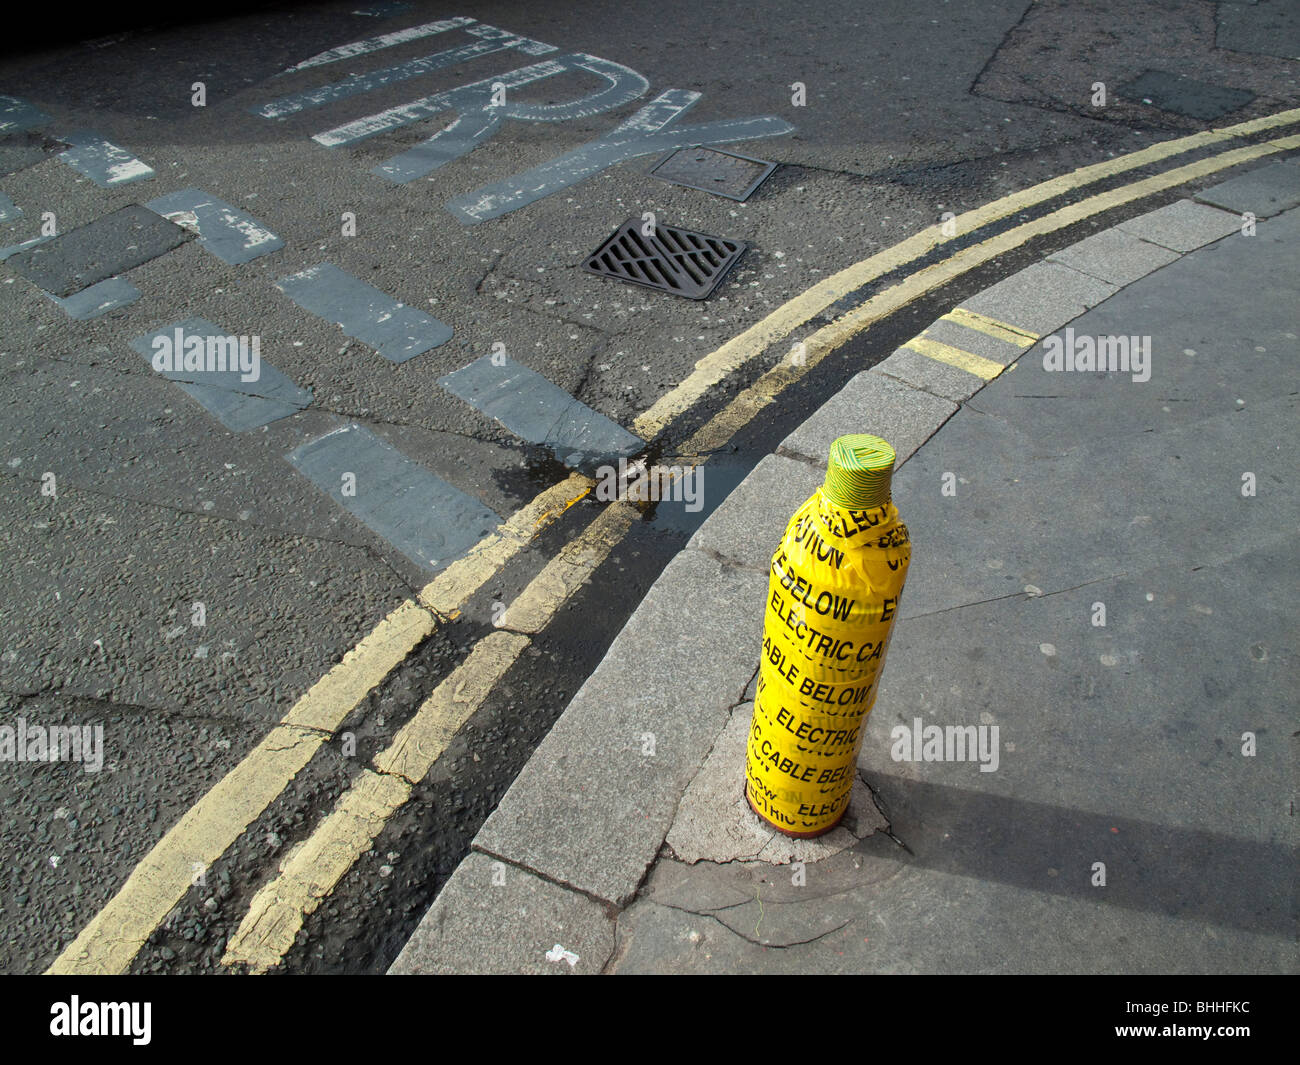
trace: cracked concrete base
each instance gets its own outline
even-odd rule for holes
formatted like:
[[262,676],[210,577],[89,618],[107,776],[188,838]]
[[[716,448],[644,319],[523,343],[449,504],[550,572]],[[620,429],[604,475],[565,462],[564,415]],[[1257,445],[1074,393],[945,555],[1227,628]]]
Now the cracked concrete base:
[[780,865],[796,862],[816,862],[840,853],[875,831],[887,829],[888,825],[861,779],[856,779],[848,810],[839,827],[817,839],[796,839],[784,836],[768,826],[751,811],[743,795],[746,742],[752,711],[752,702],[736,706],[706,761],[685,792],[666,840],[679,860],[689,864],[699,862],[762,861]]

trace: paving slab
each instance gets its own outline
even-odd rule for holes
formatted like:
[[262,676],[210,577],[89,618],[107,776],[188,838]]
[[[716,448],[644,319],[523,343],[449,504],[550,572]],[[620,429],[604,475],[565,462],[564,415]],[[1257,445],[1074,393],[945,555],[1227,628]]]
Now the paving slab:
[[894,448],[900,465],[958,409],[955,403],[911,387],[882,374],[868,370],[858,374],[839,392],[781,443],[779,453],[809,459],[824,470],[833,441],[844,434],[867,433],[886,439]]
[[964,309],[989,316],[999,321],[1040,336],[1047,334],[1114,294],[1118,287],[1059,263],[1039,262],[994,285],[961,304]]
[[1191,200],[1181,200],[1120,223],[1116,228],[1126,233],[1179,252],[1189,252],[1240,230],[1242,222],[1238,216]]
[[[967,406],[894,476],[893,497],[912,537],[913,557],[899,618],[949,609],[970,602],[1024,594],[1027,587],[1050,593],[1120,573],[1140,572],[1168,558],[1199,557],[1204,561],[1223,560],[1269,541],[1300,505],[1300,488],[1288,474],[1296,460],[1289,427],[1300,412],[1300,396],[1282,396],[1161,432],[1139,432],[1113,440],[1099,434],[1089,444],[1059,447],[1053,435],[1059,422],[1048,405],[1025,406],[1019,419],[1002,419]],[[937,545],[958,529],[966,546],[962,555],[944,556]],[[1052,423],[1053,433],[1026,436],[1023,423],[1033,417]],[[1259,497],[1242,498],[1242,472],[1255,473]],[[990,384],[989,389],[1014,387],[1015,372]]]
[[[905,842],[928,837],[944,818],[926,818],[924,807],[943,796],[984,806],[1039,805],[1038,815],[1100,821],[1110,816],[1144,823],[1143,840],[1184,836],[1185,845],[1236,851],[1234,860],[1204,859],[1206,882],[1178,891],[1221,925],[1276,932],[1285,928],[1285,876],[1265,876],[1262,884],[1221,883],[1219,897],[1206,890],[1214,871],[1228,872],[1249,854],[1260,873],[1287,868],[1288,808],[1270,797],[1288,792],[1287,695],[1294,684],[1287,653],[1287,592],[1277,579],[1287,548],[1284,529],[1272,541],[1223,561],[1207,562],[1205,552],[1170,557],[1168,563],[1049,594],[975,602],[947,611],[901,620],[895,630],[859,758],[859,768],[878,790],[895,831]],[[978,751],[916,750],[916,720],[927,726],[983,729]],[[969,824],[1010,856],[1032,850],[1013,842],[1015,818]],[[1102,845],[1113,821],[1100,831],[1077,832],[1043,853]],[[1272,737],[1253,757],[1242,756],[1242,731]],[[953,529],[940,548],[948,558],[962,554],[961,529]],[[1177,878],[1161,866],[1162,885]],[[1144,907],[1136,894],[1128,905]]]
[[1127,285],[1177,259],[1178,253],[1147,241],[1122,230],[1110,228],[1049,256],[1046,261],[1059,263],[1117,286]]
[[614,946],[614,925],[604,908],[586,897],[484,855],[471,853],[460,863],[389,970],[390,975],[437,974],[595,974],[601,972]]
[[1300,159],[1293,158],[1266,165],[1208,188],[1195,195],[1197,201],[1237,213],[1251,212],[1258,218],[1267,218],[1300,205]]
[[779,455],[769,455],[762,460],[691,537],[687,547],[766,573],[771,557],[781,540],[791,517],[824,481],[824,473],[807,462]]
[[[1015,374],[971,399],[972,407],[1015,424],[1030,416],[1051,416],[1054,447],[1090,446],[1099,439],[1118,443],[1140,434],[1157,433],[1217,416],[1250,410],[1300,386],[1300,321],[1295,310],[1296,249],[1300,247],[1300,212],[1292,212],[1259,228],[1255,237],[1230,236],[1194,255],[1186,257],[1121,293],[1056,334],[1063,344],[1079,345],[1079,337],[1121,337],[1130,348],[1149,348],[1144,374],[1087,372],[1045,370],[1043,343],[1018,362]],[[1248,302],[1222,278],[1249,274],[1254,296]],[[1196,314],[1189,314],[1185,293],[1198,292]]]
[[163,255],[191,238],[189,233],[142,206],[131,205],[10,256],[8,262],[10,268],[55,296],[66,297]]
[[758,665],[766,575],[722,564],[695,550],[685,550],[666,569],[480,831],[473,844],[476,850],[515,862],[548,878],[618,906],[630,900],[660,849],[680,800]]
[[[1035,890],[979,877],[908,866],[906,855],[882,836],[870,853],[850,852],[859,859],[859,886],[835,894],[835,913],[827,911],[826,892],[815,888],[817,867],[810,867],[806,903],[773,904],[768,897],[774,884],[756,879],[747,902],[718,912],[698,912],[644,897],[619,915],[617,953],[609,971],[618,974],[955,974],[1194,973],[1221,977],[1224,972],[1290,972],[1295,966],[1295,951],[1276,937],[1242,932],[1227,937],[1199,922],[1152,912],[1131,911],[1118,923],[1115,910],[1099,900]],[[702,865],[683,868],[692,883],[705,880],[715,870]],[[819,927],[828,915],[837,919]]]

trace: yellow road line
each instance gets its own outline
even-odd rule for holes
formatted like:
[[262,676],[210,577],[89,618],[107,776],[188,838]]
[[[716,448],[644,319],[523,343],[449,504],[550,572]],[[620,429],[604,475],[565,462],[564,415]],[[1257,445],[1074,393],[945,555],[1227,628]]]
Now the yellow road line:
[[494,631],[480,640],[462,665],[441,683],[397,734],[389,746],[375,756],[374,765],[379,772],[400,777],[413,784],[422,780],[462,726],[489,695],[493,687],[520,655],[529,642],[522,634]]
[[[314,911],[338,879],[367,850],[391,814],[408,800],[412,785],[401,777],[382,775],[365,768],[325,820],[330,832],[318,832],[289,853],[272,885],[304,901],[308,913]],[[223,960],[224,964],[245,963],[261,972],[266,968],[258,964],[257,946],[285,940],[291,944],[302,924],[303,916],[296,908],[283,906],[267,886],[257,893],[240,931],[249,950],[229,946]]]
[[310,837],[292,851],[277,874],[256,893],[241,924],[227,946],[222,962],[226,965],[245,964],[258,973],[278,964],[293,942],[306,916],[312,913],[371,844],[393,813],[409,799],[413,783],[421,779],[528,643],[527,637],[512,633],[491,633],[478,642],[468,658],[439,685],[394,740],[393,744],[375,760],[379,772],[365,768]]
[[250,754],[191,808],[133,870],[121,889],[49,967],[49,974],[115,974],[124,972],[150,934],[188,890],[197,874],[208,868],[281,791],[284,783],[302,768],[325,740],[322,734],[281,725],[272,730]]
[[904,347],[928,358],[947,364],[988,381],[997,377],[1003,370],[1003,365],[994,361],[933,339],[923,334],[907,342]]
[[873,280],[921,257],[952,238],[1084,186],[1142,166],[1220,142],[1300,121],[1300,109],[1294,109],[1217,130],[1211,130],[1164,142],[1136,152],[1088,166],[1009,195],[958,216],[949,236],[940,224],[932,225],[894,246],[846,268],[801,293],[734,338],[697,362],[691,373],[634,420],[633,429],[644,438],[651,441],[676,417],[684,412],[731,373],[804,324],[838,300]]
[[406,600],[389,614],[297,701],[283,719],[284,724],[319,730],[323,739],[337,728],[354,706],[388,675],[394,665],[402,660],[410,650],[435,630],[437,621],[431,613],[411,600]]
[[[227,950],[226,963],[242,962],[260,970],[275,966],[292,944],[305,914],[312,912],[374,839],[393,810],[407,800],[410,782],[421,778],[527,642],[515,633],[493,633],[479,644],[515,634],[518,650],[495,648],[476,660],[479,648],[436,692],[375,763],[380,771],[352,801],[345,800],[323,821],[306,845],[290,858],[283,873],[262,888]],[[690,440],[684,451],[704,451],[720,444],[773,398],[787,385],[868,324],[964,272],[1024,242],[1114,206],[1290,146],[1285,140],[1224,153],[1089,199],[1013,229],[920,271],[809,337],[799,364],[785,362],[771,369]],[[558,554],[505,614],[508,628],[537,632],[608,553],[628,524],[611,506],[589,528],[589,539]],[[1184,147],[1174,149],[1171,142],[1058,179],[997,204],[962,217],[975,226],[1025,206],[1030,195],[1046,199],[1077,185],[1080,174],[1093,173],[1089,181],[1239,133],[1235,133],[1201,134],[1183,139]],[[761,341],[758,350],[796,326],[777,312],[718,351],[730,353],[707,370],[710,374],[736,354]],[[1019,327],[983,318],[983,332],[999,329],[1021,341],[1032,335]],[[1243,125],[1258,129],[1300,117],[1299,111]],[[878,270],[889,254],[863,261]],[[443,690],[449,684],[462,698],[449,698]],[[646,436],[650,423],[638,420],[636,428]],[[825,290],[803,309],[828,295]],[[400,783],[379,784],[384,776]]]
[[[679,450],[682,455],[702,455],[725,445],[736,432],[773,401],[778,394],[833,351],[873,323],[957,277],[1033,239],[1121,205],[1249,161],[1300,146],[1300,135],[1234,149],[1095,195],[1005,231],[920,270],[875,295],[804,340],[802,357],[796,362],[787,358],[768,370],[693,435]],[[1012,323],[1007,328],[1028,335],[1028,331]]]
[[[138,865],[121,889],[53,963],[49,972],[112,973],[124,971],[149,935],[189,888],[194,870],[215,861],[304,765],[359,702],[437,625],[427,610],[454,617],[465,600],[520,550],[539,529],[591,490],[591,480],[576,474],[542,494],[421,591],[415,600],[402,603],[297,702],[278,726],[175,825]],[[696,371],[636,420],[642,436],[653,436],[677,414],[689,408],[708,387],[843,296],[875,277],[911,261],[947,239],[936,225],[815,285],[698,363]],[[886,291],[805,340],[805,360],[774,366],[689,440],[683,451],[703,452],[723,443],[788,385],[840,344],[878,318],[978,263],[959,254]],[[970,230],[1093,181],[1213,143],[1300,120],[1300,108],[1229,127],[1167,142],[1054,179],[959,216],[958,231]],[[1179,175],[1213,162],[1202,174],[1277,150],[1300,146],[1300,136],[1227,153],[1172,172]],[[1014,244],[1071,222],[1061,221],[1031,233],[1032,222],[1008,232],[1023,235]],[[1145,189],[1088,211],[1094,213],[1153,191]],[[1039,220],[1062,218],[1069,207]],[[1151,178],[1116,193],[1150,184]],[[967,250],[990,248],[996,239]],[[1191,179],[1181,176],[1159,188]]]
[[564,511],[575,493],[590,489],[592,479],[576,474],[541,493],[463,557],[436,577],[413,599],[401,603],[301,697],[280,722],[244,759],[183,815],[134,869],[121,888],[49,967],[49,974],[117,974],[125,971],[152,932],[191,887],[195,872],[212,864],[265,809],[339,727],[357,704],[436,628],[437,620],[431,610],[446,616],[456,614],[463,602],[536,535],[540,528]]
[[607,506],[582,535],[569,542],[560,551],[512,603],[501,618],[501,627],[521,633],[533,634],[541,631],[550,621],[558,605],[565,601],[587,581],[600,563],[621,539],[638,514],[634,507],[624,504]]
[[1037,334],[1010,325],[974,311],[959,307],[943,315],[941,319],[982,332],[997,339],[1021,348],[1031,345],[1041,339]]
[[524,632],[538,632],[604,560],[639,514],[629,503],[618,503],[608,506],[531,581],[504,615],[505,631],[494,632],[481,639],[467,659],[441,683],[374,761],[374,770],[366,769],[306,841],[292,852],[276,875],[257,892],[245,917],[227,945],[223,964],[245,964],[258,973],[278,965],[306,919],[371,845],[392,813],[408,800],[412,785],[424,778],[455,736],[530,642]]
[[418,600],[431,609],[446,616],[454,616],[464,602],[539,532],[541,528],[560,515],[590,491],[594,483],[591,478],[574,472],[564,481],[543,492],[509,519],[493,534],[481,541],[465,556],[438,576],[419,593]]

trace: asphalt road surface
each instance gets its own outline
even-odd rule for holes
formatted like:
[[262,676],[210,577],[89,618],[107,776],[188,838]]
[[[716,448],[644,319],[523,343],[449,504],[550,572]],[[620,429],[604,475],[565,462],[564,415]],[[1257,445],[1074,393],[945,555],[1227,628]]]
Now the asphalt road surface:
[[[455,603],[431,605],[435,624],[322,730],[312,756],[192,879],[129,962],[132,971],[240,971],[222,960],[259,889],[440,685],[510,616],[507,608],[608,506],[587,480],[622,456],[677,462],[690,436],[836,312],[827,307],[717,380],[690,386],[696,363],[826,278],[935,224],[1050,178],[1189,133],[1298,106],[1296,23],[1283,4],[887,0],[877,3],[352,3],[283,7],[184,24],[132,22],[89,41],[63,26],[65,42],[0,59],[0,353],[0,533],[6,581],[0,604],[0,714],[10,726],[102,726],[101,764],[10,762],[0,767],[0,971],[44,972],[123,886],[165,833],[252,753],[322,677],[394,610],[460,564],[504,521],[551,492],[515,546]],[[809,372],[708,456],[701,499],[645,505],[545,613],[426,775],[309,914],[280,964],[285,971],[384,971],[487,815],[667,561],[737,481],[821,400],[949,305],[1079,234],[1074,226],[987,264],[874,324]],[[628,219],[744,242],[744,254],[707,299],[695,300],[592,274],[582,264]],[[670,151],[702,142],[780,165],[743,203],[649,173]],[[257,377],[161,372],[155,359],[174,331],[256,339]]]

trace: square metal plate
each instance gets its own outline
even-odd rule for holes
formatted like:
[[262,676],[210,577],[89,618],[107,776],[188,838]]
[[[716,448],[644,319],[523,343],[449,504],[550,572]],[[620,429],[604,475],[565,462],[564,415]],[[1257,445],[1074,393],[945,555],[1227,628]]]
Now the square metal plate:
[[649,172],[656,177],[687,187],[708,192],[740,202],[745,201],[776,168],[778,164],[702,146],[677,149],[658,162]]

